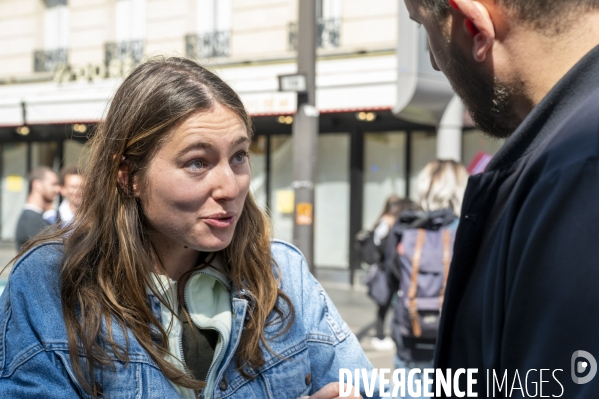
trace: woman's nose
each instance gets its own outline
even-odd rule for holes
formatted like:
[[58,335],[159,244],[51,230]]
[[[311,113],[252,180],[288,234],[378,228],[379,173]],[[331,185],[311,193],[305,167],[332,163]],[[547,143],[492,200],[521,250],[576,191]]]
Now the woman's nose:
[[228,164],[226,165],[219,165],[213,169],[213,197],[217,200],[233,200],[239,195],[240,191],[237,176]]

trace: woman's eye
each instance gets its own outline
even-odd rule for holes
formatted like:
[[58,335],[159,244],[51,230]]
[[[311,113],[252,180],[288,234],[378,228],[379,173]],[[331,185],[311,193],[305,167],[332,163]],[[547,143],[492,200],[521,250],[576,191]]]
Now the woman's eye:
[[187,167],[193,170],[197,170],[201,169],[206,166],[205,165],[203,161],[199,160],[195,160],[190,162],[187,164]]
[[248,153],[248,152],[243,151],[245,152],[240,152],[235,155],[234,154],[233,161],[236,163],[244,163],[249,154]]

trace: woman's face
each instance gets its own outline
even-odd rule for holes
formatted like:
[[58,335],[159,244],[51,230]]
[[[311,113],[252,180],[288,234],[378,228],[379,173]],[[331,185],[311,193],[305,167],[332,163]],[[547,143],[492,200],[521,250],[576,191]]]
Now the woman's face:
[[172,250],[187,248],[209,252],[221,250],[230,244],[248,192],[250,183],[250,169],[248,155],[250,141],[246,127],[240,117],[226,107],[217,104],[213,109],[193,114],[172,131],[150,162],[138,193],[145,215],[150,225],[155,242]]

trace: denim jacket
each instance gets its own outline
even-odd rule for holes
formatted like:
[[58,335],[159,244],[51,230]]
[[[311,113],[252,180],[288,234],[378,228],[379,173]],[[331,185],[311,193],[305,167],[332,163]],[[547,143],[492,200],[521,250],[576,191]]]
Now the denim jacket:
[[[219,367],[212,395],[213,399],[230,398],[261,398],[294,399],[314,393],[328,383],[338,381],[340,368],[372,370],[372,366],[363,352],[356,337],[349,329],[320,285],[308,271],[305,260],[299,251],[289,244],[274,240],[271,251],[281,273],[281,288],[291,300],[295,308],[296,318],[291,328],[282,336],[276,337],[281,325],[270,325],[265,332],[268,344],[275,354],[263,348],[264,365],[256,369],[244,369],[253,379],[247,380],[238,371],[234,356],[248,312],[248,300],[243,293],[231,291],[232,325],[230,339]],[[63,248],[61,243],[46,243],[31,249],[18,260],[12,269],[8,284],[0,299],[0,398],[44,398],[89,397],[77,382],[69,356],[66,330],[61,308],[59,274]],[[130,331],[123,331],[113,324],[113,338],[124,346],[126,333],[129,339],[129,363],[125,364],[115,360],[115,369],[96,370],[96,380],[102,386],[104,398],[181,398],[176,390],[141,346]],[[160,319],[160,303],[150,296],[149,303],[156,316]],[[379,397],[377,380],[373,397]]]

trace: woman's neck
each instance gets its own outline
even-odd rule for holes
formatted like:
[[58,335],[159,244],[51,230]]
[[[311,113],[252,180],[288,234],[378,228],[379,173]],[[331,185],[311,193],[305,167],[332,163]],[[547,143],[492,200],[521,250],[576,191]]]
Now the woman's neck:
[[162,268],[160,265],[156,265],[156,270],[164,270],[171,280],[179,281],[181,276],[198,265],[198,259],[201,254],[197,250],[185,247],[179,244],[171,242],[163,237],[153,237],[153,243],[162,264]]

